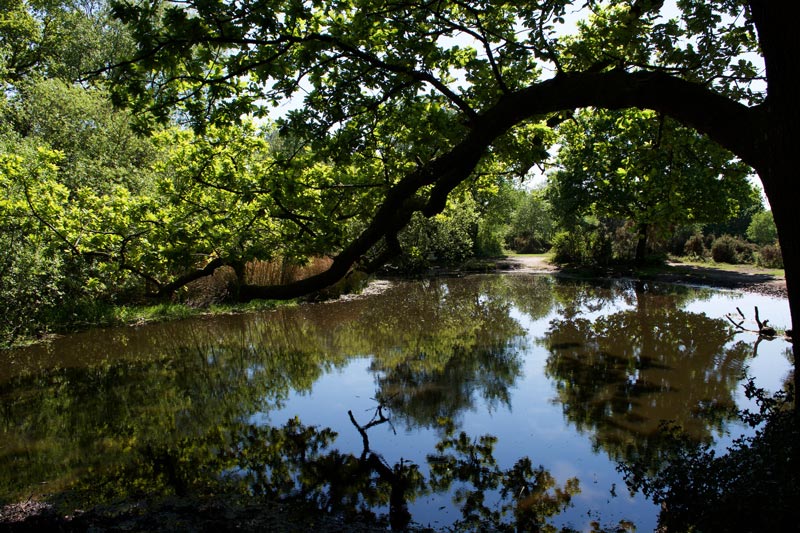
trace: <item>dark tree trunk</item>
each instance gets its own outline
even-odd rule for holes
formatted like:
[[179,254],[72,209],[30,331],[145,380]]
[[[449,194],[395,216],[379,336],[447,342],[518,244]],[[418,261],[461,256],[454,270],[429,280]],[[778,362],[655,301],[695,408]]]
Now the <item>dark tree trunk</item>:
[[649,224],[644,223],[638,225],[638,237],[636,250],[635,255],[635,262],[640,264],[644,262],[647,256],[647,236],[649,228]]
[[[800,12],[800,2],[776,2],[765,0],[750,1],[753,17],[758,29],[760,42],[765,59],[768,87],[768,95],[766,103],[766,122],[763,133],[764,164],[756,168],[762,181],[777,227],[784,264],[792,323],[796,323],[800,314],[800,234],[797,221],[798,199],[798,166],[797,151],[800,144],[800,104],[795,77],[800,56],[800,34],[797,30],[796,25]],[[796,333],[792,338],[795,357],[794,385],[797,391],[797,362],[796,355],[800,346]]]

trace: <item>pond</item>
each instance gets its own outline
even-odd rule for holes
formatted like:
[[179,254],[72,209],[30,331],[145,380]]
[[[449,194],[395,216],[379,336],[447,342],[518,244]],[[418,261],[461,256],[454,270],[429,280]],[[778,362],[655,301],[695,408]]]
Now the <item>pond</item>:
[[328,513],[371,515],[396,528],[411,524],[441,528],[511,524],[524,519],[587,531],[594,520],[606,526],[626,521],[642,532],[656,529],[658,508],[639,494],[630,495],[616,465],[637,456],[657,464],[660,459],[659,423],[674,419],[694,438],[724,446],[746,429],[732,420],[730,409],[747,405],[743,390],[745,375],[771,391],[780,388],[789,375],[788,343],[778,340],[755,344],[755,334],[735,331],[724,315],[740,309],[749,316],[755,307],[779,329],[789,326],[788,301],[766,296],[620,280],[597,284],[540,275],[508,274],[389,282],[383,293],[324,303],[298,305],[255,314],[210,317],[137,327],[87,331],[37,346],[0,353],[0,505],[40,494],[70,494],[86,505],[151,494],[187,494],[233,490],[249,496],[301,499]]

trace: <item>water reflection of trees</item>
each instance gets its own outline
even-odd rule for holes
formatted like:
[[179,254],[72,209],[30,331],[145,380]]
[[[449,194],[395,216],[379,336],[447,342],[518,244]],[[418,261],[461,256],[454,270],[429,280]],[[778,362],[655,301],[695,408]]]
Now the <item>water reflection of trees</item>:
[[[198,445],[189,457],[174,457],[179,443],[212,441],[223,430],[282,404],[292,391],[308,391],[319,377],[331,369],[344,367],[353,357],[374,354],[378,397],[410,425],[430,425],[441,417],[456,418],[480,396],[490,402],[508,402],[508,389],[519,375],[519,324],[509,316],[509,305],[501,295],[509,290],[508,284],[486,277],[474,279],[478,287],[438,280],[425,286],[399,284],[395,290],[374,301],[358,300],[281,309],[266,314],[161,324],[152,329],[111,330],[104,335],[83,335],[65,340],[62,366],[39,370],[24,362],[16,374],[10,370],[0,384],[0,470],[7,473],[0,482],[0,499],[12,501],[47,479],[50,488],[73,484],[82,471],[126,470],[123,465],[143,461],[157,466],[147,469],[132,467],[131,487],[149,476],[176,478],[176,470],[201,460],[203,446]],[[37,348],[12,354],[18,362],[34,361]],[[58,356],[49,348],[48,357]]]
[[582,286],[564,286],[571,311],[552,321],[543,342],[550,352],[545,371],[556,383],[559,401],[567,418],[581,431],[591,432],[595,449],[605,449],[612,459],[621,460],[646,457],[658,462],[660,436],[659,425],[662,420],[674,420],[698,441],[708,441],[735,412],[734,391],[744,372],[744,362],[752,348],[742,343],[731,344],[732,332],[726,321],[682,310],[685,299],[646,285],[631,283],[616,290],[623,291],[630,307],[592,319],[585,316],[587,310],[596,310],[605,298],[589,294],[573,295],[586,289]]
[[[463,516],[453,524],[451,530],[535,531],[565,508],[579,489],[577,480],[569,479],[562,488],[543,467],[534,468],[531,459],[523,456],[511,469],[500,468],[492,455],[497,438],[488,434],[475,439],[462,432],[456,436],[453,424],[444,427],[442,440],[427,454],[427,476],[419,464],[402,460],[391,465],[369,444],[369,429],[389,420],[382,414],[367,423],[359,423],[350,412],[353,429],[362,435],[363,447],[360,453],[345,453],[333,447],[337,434],[331,429],[305,425],[296,417],[281,426],[253,425],[241,420],[207,428],[203,434],[155,441],[127,440],[126,460],[114,462],[113,466],[77,472],[72,484],[49,487],[67,505],[78,505],[85,508],[104,503],[78,519],[69,530],[102,522],[123,523],[137,531],[143,523],[149,531],[170,531],[176,522],[185,528],[195,519],[196,506],[206,507],[221,499],[249,509],[247,517],[227,506],[229,525],[239,523],[259,524],[266,518],[252,513],[260,504],[267,514],[271,503],[280,502],[299,530],[333,519],[405,531],[413,522],[408,504],[432,492],[447,492],[455,483],[459,488],[454,498]],[[183,511],[167,504],[166,513],[158,502],[176,495],[194,503],[185,504]],[[144,498],[151,503],[152,510],[130,503]],[[171,521],[159,524],[164,517],[149,514],[165,513]],[[202,531],[209,524],[193,524]]]
[[[500,469],[493,456],[493,450],[498,438],[491,435],[484,435],[477,439],[473,439],[463,432],[456,435],[451,425],[446,429],[444,438],[436,445],[437,454],[427,455],[431,473],[431,488],[438,491],[449,490],[454,483],[460,485],[454,497],[463,517],[453,527],[473,531],[542,531],[547,523],[547,518],[558,514],[570,503],[572,496],[580,492],[578,478],[569,478],[561,488],[550,473],[541,466],[534,468],[530,457],[522,457],[509,469]],[[491,501],[486,497],[493,494],[501,496],[499,501]]]
[[[570,479],[561,487],[544,467],[534,467],[531,459],[523,456],[509,469],[499,467],[493,455],[497,438],[491,435],[473,438],[449,425],[443,429],[444,436],[427,457],[427,477],[420,465],[403,460],[390,465],[369,444],[369,429],[388,420],[382,416],[362,425],[349,413],[354,429],[362,435],[363,447],[360,453],[346,453],[332,447],[337,434],[330,429],[304,425],[296,418],[279,427],[240,424],[219,441],[204,443],[223,452],[204,463],[195,461],[195,470],[173,470],[171,476],[161,477],[163,484],[176,490],[189,488],[194,495],[218,490],[224,484],[224,490],[294,505],[313,515],[338,517],[346,523],[356,522],[387,526],[394,530],[406,530],[413,522],[408,504],[432,492],[445,492],[458,485],[453,499],[463,516],[449,527],[454,531],[538,531],[569,505],[572,497],[580,491],[577,479]],[[195,444],[186,442],[173,450],[169,460],[178,466],[186,457],[192,457]],[[164,457],[149,457],[155,471],[163,470]],[[204,472],[206,477],[197,476],[197,472]]]
[[485,277],[474,279],[472,283],[453,283],[440,279],[410,286],[397,300],[392,300],[385,313],[379,314],[360,332],[374,349],[371,369],[376,375],[379,399],[410,427],[433,427],[441,418],[456,418],[466,410],[473,408],[478,397],[491,406],[509,404],[509,388],[520,375],[522,362],[519,354],[524,350],[524,330],[510,314],[511,304],[505,292],[509,279]]
[[[464,528],[540,527],[538,520],[563,507],[576,488],[570,480],[560,489],[545,471],[526,458],[502,470],[492,459],[494,436],[475,438],[458,433],[460,415],[481,401],[498,407],[506,404],[521,373],[525,334],[517,318],[523,312],[535,320],[548,315],[555,304],[561,309],[542,342],[551,350],[546,372],[556,381],[566,416],[616,458],[658,453],[657,420],[674,417],[705,439],[722,423],[749,347],[728,346],[728,324],[680,310],[694,292],[674,297],[631,285],[602,287],[556,282],[550,277],[476,277],[460,280],[433,280],[421,285],[400,283],[379,298],[302,306],[262,314],[186,322],[118,332],[74,343],[75,354],[60,368],[6,373],[0,380],[0,472],[0,499],[7,501],[29,496],[31,488],[46,479],[54,493],[69,487],[88,502],[149,494],[195,494],[227,489],[270,498],[298,498],[317,509],[358,517],[383,513],[383,521],[401,523],[403,503],[432,491],[455,490]],[[292,391],[308,391],[322,375],[361,356],[371,356],[378,402],[409,427],[437,427],[441,441],[427,456],[428,479],[420,464],[386,464],[374,452],[348,453],[331,449],[335,435],[330,429],[311,428],[296,420],[277,428],[252,425],[253,416],[280,406]],[[620,310],[593,320],[587,315],[614,304]],[[331,478],[337,472],[349,482],[334,489]],[[355,420],[352,432],[370,424]]]

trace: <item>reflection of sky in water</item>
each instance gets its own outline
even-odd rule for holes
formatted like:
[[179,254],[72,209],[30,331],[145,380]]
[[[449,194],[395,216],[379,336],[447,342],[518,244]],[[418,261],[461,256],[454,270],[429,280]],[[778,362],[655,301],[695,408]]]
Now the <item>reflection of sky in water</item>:
[[[480,410],[465,413],[460,428],[475,438],[486,433],[498,436],[494,456],[501,467],[510,467],[522,456],[528,455],[535,466],[540,464],[550,471],[560,487],[570,476],[581,479],[581,493],[573,498],[573,504],[556,523],[583,529],[587,528],[591,520],[599,518],[606,524],[635,516],[639,531],[654,530],[656,507],[641,496],[630,497],[621,476],[604,452],[594,453],[588,438],[575,432],[562,415],[560,406],[554,402],[553,386],[544,374],[543,369],[547,353],[543,347],[535,346],[526,355],[522,378],[512,392],[511,410],[502,407],[491,412]],[[368,371],[369,359],[357,359],[344,369],[324,376],[316,382],[311,394],[292,394],[284,408],[253,420],[279,425],[297,414],[305,424],[331,427],[340,433],[333,446],[358,456],[362,448],[361,437],[348,418],[347,411],[352,410],[357,421],[363,425],[370,420],[376,405],[373,399],[376,385]],[[425,456],[433,451],[438,439],[434,430],[408,430],[401,425],[395,425],[396,435],[388,424],[369,429],[370,447],[391,465],[402,459],[416,461],[427,475]],[[428,494],[410,506],[414,520],[423,525],[442,528],[461,516],[454,508],[448,495]],[[546,321],[525,324],[524,316],[519,316],[523,325],[532,329],[546,327]],[[616,497],[610,495],[615,485]]]
[[[762,322],[766,319],[780,333],[790,325],[788,300],[756,294],[742,293],[731,291],[717,291],[712,299],[705,301],[693,301],[684,308],[688,311],[706,314],[711,317],[722,318],[729,313],[738,323],[741,319],[737,307],[746,317],[742,327],[753,330],[759,329],[755,320],[755,306],[759,311],[759,316]],[[757,356],[749,358],[747,362],[748,375],[756,378],[755,385],[773,392],[779,390],[787,378],[792,367],[785,353],[790,345],[781,338],[770,340],[762,340],[758,345]],[[740,331],[735,334],[733,341],[739,341],[749,344],[754,344],[758,338],[754,332]],[[756,408],[755,403],[746,398],[741,386],[736,393],[737,404],[743,408]]]
[[[511,408],[501,405],[490,410],[476,397],[477,408],[461,415],[459,428],[475,439],[484,433],[498,436],[494,455],[501,467],[509,467],[522,456],[529,455],[534,465],[543,465],[562,486],[569,477],[579,477],[582,492],[573,498],[573,505],[553,523],[586,530],[592,520],[600,520],[603,525],[615,524],[622,519],[633,519],[639,531],[654,531],[657,518],[657,507],[639,495],[630,496],[616,465],[602,449],[594,452],[589,434],[578,434],[562,413],[553,382],[545,375],[544,367],[550,352],[535,341],[543,336],[551,319],[557,316],[555,309],[546,317],[534,320],[514,307],[510,314],[528,333],[527,351],[521,355],[524,364],[521,377],[511,391]],[[375,380],[369,369],[369,357],[352,361],[346,368],[326,375],[316,382],[311,394],[292,394],[282,410],[270,413],[268,420],[273,424],[279,424],[297,414],[305,424],[333,427],[339,434],[334,447],[359,455],[362,444],[360,436],[349,420],[347,411],[351,409],[359,424],[367,424],[375,410]],[[435,431],[430,429],[408,431],[400,421],[394,428],[386,424],[369,429],[370,448],[381,455],[390,465],[403,459],[417,462],[427,475],[425,455],[432,452],[438,439]],[[757,305],[762,315],[782,330],[781,318],[788,316],[788,303],[784,300],[760,296],[720,292],[705,299],[692,302],[684,307],[685,311],[719,319],[739,306],[746,315]],[[780,340],[760,343],[758,358],[748,360],[750,374],[758,377],[758,384],[772,390],[780,386],[787,375],[789,363],[782,353],[788,345]],[[449,495],[425,495],[410,506],[415,521],[424,525],[446,526],[459,516],[458,511],[450,508]],[[632,309],[635,305],[617,300],[602,308],[581,315],[592,320],[601,316]],[[733,341],[755,342],[755,334],[737,333]],[[740,406],[747,402],[740,388],[735,397]],[[728,444],[732,437],[729,433],[720,440],[721,445]],[[743,429],[733,425],[732,433]]]

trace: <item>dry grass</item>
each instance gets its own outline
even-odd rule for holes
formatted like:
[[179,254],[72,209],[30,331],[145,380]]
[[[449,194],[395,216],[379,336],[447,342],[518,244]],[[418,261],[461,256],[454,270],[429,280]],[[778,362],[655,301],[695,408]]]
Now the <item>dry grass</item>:
[[245,264],[244,280],[238,280],[234,270],[230,267],[224,267],[217,269],[213,275],[193,282],[188,285],[184,303],[192,307],[207,307],[227,301],[236,290],[237,281],[247,284],[267,286],[272,285],[284,285],[322,272],[330,267],[333,259],[325,258],[313,258],[306,263],[302,265],[279,259],[271,261],[252,261]]
[[250,261],[245,268],[245,283],[253,285],[283,285],[309,277],[327,270],[332,263],[332,259],[326,257],[322,258],[314,257],[307,264],[301,265],[295,264],[279,259],[271,261]]

